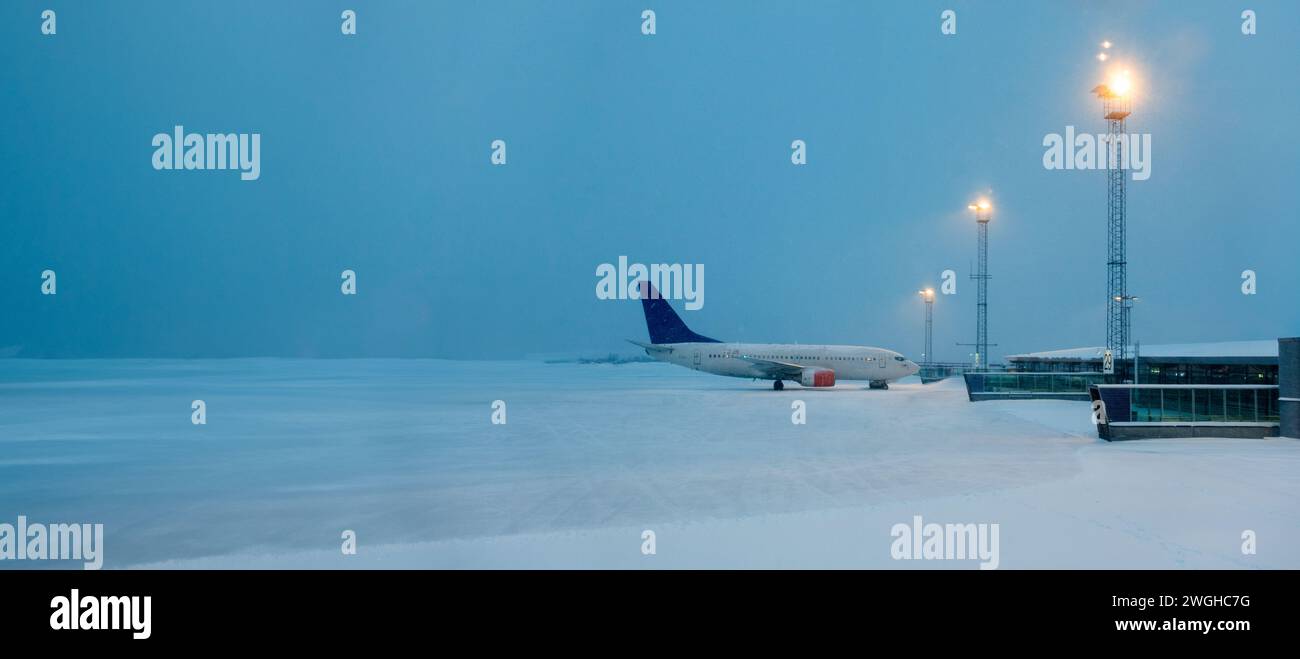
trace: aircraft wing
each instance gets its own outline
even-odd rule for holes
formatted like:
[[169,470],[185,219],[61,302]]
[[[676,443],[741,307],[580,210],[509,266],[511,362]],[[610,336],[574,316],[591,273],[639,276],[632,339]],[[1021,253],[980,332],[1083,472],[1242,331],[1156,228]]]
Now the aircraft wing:
[[798,378],[805,367],[802,365],[786,361],[780,361],[754,357],[742,354],[736,354],[732,357],[746,361],[765,371],[769,377]]

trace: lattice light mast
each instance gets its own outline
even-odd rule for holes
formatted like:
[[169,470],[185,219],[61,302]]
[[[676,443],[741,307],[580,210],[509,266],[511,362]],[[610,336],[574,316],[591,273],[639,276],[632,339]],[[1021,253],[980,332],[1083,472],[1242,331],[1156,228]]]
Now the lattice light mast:
[[[1130,343],[1130,314],[1133,298],[1127,291],[1126,230],[1126,118],[1132,113],[1132,84],[1128,71],[1121,71],[1111,76],[1108,82],[1097,86],[1092,90],[1102,101],[1104,118],[1108,126],[1106,157],[1106,168],[1108,184],[1108,222],[1106,346],[1111,352],[1116,365],[1124,363]],[[1105,61],[1103,53],[1097,57]],[[1102,45],[1108,49],[1109,41]]]
[[975,361],[977,366],[988,366],[988,341],[987,286],[990,276],[988,272],[988,226],[992,213],[991,202],[983,199],[967,207],[975,213],[978,230],[978,260],[977,273],[970,277],[977,281],[977,329],[975,347]]
[[932,351],[933,347],[932,339],[934,292],[932,288],[927,288],[917,292],[923,298],[925,305],[925,318],[924,351],[922,357],[922,363],[927,364],[932,363],[934,359]]

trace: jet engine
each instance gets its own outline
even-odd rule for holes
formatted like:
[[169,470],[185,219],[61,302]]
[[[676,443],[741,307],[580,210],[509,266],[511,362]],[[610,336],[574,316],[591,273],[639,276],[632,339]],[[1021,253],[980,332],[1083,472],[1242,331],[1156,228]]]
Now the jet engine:
[[800,378],[800,384],[805,387],[830,387],[835,385],[835,375],[833,370],[820,368],[806,368],[801,371]]

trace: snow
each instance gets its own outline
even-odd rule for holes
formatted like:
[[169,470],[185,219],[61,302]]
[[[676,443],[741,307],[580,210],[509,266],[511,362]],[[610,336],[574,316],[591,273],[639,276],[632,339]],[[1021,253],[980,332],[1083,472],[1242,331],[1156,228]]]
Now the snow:
[[[975,561],[896,561],[890,557],[891,527],[920,515],[929,523],[999,523],[1001,569],[1061,567],[1108,568],[1300,568],[1300,443],[1293,440],[1153,440],[1111,444],[1098,440],[1085,403],[1062,401],[968,402],[959,378],[928,385],[904,381],[883,392],[848,382],[829,390],[770,390],[770,383],[716,377],[665,364],[596,365],[424,360],[3,360],[0,373],[0,521],[105,523],[105,567],[229,568],[592,567],[642,568],[830,567],[974,569]],[[339,550],[345,528],[357,532],[358,553],[347,557]],[[208,424],[190,424],[192,399],[206,400]],[[1258,537],[1258,554],[1241,554],[1241,534],[1249,528]],[[507,425],[492,425],[492,400],[507,402]],[[806,403],[807,425],[791,424],[792,401]],[[642,531],[655,531],[657,553],[642,556]]]
[[[1256,357],[1277,359],[1278,355],[1278,344],[1276,339],[1266,340],[1201,343],[1140,345],[1140,356],[1154,358],[1203,358],[1222,357],[1245,358]],[[1103,358],[1105,347],[1078,348],[1010,355],[1006,359],[1060,359],[1099,360]],[[1130,347],[1128,354],[1134,354],[1134,347]]]

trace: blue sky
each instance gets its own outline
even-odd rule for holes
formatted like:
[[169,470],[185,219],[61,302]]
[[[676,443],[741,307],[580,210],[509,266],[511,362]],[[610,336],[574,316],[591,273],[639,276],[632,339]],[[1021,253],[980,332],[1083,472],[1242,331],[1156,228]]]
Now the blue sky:
[[[994,355],[1104,343],[1106,187],[1102,171],[1045,171],[1042,139],[1069,126],[1104,131],[1099,104],[1089,92],[1103,74],[1094,56],[1104,38],[1132,68],[1141,85],[1129,129],[1152,134],[1152,177],[1129,185],[1130,290],[1139,296],[1133,335],[1145,343],[1248,339],[1300,334],[1300,198],[1300,73],[1300,4],[1257,1],[1258,35],[1241,35],[1240,6],[1217,2],[343,2],[101,3],[46,0],[0,6],[0,120],[0,351],[35,357],[419,356],[481,358],[626,350],[621,339],[646,336],[638,303],[596,300],[596,265],[617,260],[705,264],[706,305],[683,315],[695,331],[724,340],[856,343],[920,353],[923,308],[915,291],[954,269],[959,292],[935,302],[936,358],[962,360],[973,337],[975,227],[964,206],[984,192],[998,207],[991,228],[990,332]],[[151,137],[178,124],[198,132],[261,132],[261,179],[247,183],[231,172],[154,171]],[[339,294],[339,273],[347,267],[358,272],[358,296]],[[48,267],[58,274],[58,295],[40,295],[40,272]],[[358,10],[358,35],[341,36],[339,12]],[[58,35],[40,35],[40,12],[58,11]],[[657,35],[640,35],[641,9],[657,11]],[[508,165],[488,162],[493,139],[507,140]],[[1258,272],[1258,295],[1241,295],[1240,272]],[[940,34],[940,11],[957,11],[957,35]],[[790,164],[793,139],[807,141],[808,165]]]

